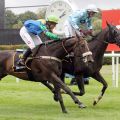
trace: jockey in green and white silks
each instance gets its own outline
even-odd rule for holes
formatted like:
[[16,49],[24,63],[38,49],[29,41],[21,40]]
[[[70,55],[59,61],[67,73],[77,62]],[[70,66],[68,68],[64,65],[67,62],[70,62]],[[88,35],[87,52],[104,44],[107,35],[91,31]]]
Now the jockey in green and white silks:
[[[94,5],[87,5],[89,6],[85,9],[81,10],[77,10],[72,13],[69,17],[65,24],[65,33],[66,37],[70,37],[75,35],[75,31],[77,30],[84,34],[87,34],[87,33],[90,34],[92,33],[92,26],[91,19],[98,11],[97,7]],[[85,31],[82,31],[81,25],[85,26],[85,28],[89,31],[86,31],[86,33],[83,32]]]

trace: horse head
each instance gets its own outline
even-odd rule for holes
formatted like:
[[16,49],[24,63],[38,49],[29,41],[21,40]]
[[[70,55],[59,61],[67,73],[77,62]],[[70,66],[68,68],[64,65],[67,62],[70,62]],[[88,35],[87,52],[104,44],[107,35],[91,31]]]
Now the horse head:
[[116,44],[116,45],[120,46],[120,30],[116,28],[118,27],[111,25],[108,23],[107,24],[109,31],[109,36],[106,42],[108,42],[112,44]]
[[74,49],[75,43],[76,45],[76,40],[74,36],[72,37],[70,37],[62,39],[62,47],[64,50],[66,54],[70,54]]
[[75,53],[74,51],[75,56],[80,56],[78,57],[82,56],[81,57],[83,61],[83,62],[87,64],[87,63],[92,62],[94,61],[92,55],[92,53],[89,49],[87,41],[84,39],[86,38],[84,38],[81,36],[80,36],[79,32],[76,32],[77,43],[75,49]]

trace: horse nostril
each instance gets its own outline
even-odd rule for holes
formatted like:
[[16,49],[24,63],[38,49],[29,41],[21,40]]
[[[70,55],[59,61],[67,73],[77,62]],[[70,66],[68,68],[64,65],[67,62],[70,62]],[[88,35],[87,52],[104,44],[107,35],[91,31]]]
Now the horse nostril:
[[90,60],[87,62],[92,63],[94,62],[94,60]]
[[94,60],[92,56],[91,56],[88,57],[88,62],[92,62],[93,64]]
[[88,62],[87,57],[84,57],[83,60],[84,63],[87,63]]
[[93,60],[88,61],[92,63],[95,61]]

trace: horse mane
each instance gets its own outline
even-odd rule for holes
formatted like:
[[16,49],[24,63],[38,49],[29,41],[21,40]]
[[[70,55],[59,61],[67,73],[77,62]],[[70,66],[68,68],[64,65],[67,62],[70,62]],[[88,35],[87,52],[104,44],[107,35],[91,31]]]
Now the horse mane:
[[92,41],[97,40],[97,38],[101,33],[103,31],[101,31],[98,33],[93,37],[92,38],[92,39],[88,41],[88,43]]
[[40,47],[53,44],[53,43],[57,43],[56,44],[65,40],[69,40],[68,39],[64,39],[62,40],[48,40],[39,45],[35,47],[32,51],[34,54],[37,54]]
[[54,43],[56,43],[61,41],[63,40],[49,40],[44,42],[40,45],[48,45]]

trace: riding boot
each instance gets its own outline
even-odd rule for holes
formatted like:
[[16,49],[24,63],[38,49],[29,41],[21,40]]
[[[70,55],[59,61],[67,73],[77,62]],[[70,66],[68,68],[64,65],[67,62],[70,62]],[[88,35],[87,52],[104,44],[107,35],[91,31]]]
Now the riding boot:
[[23,54],[22,58],[18,61],[18,65],[25,65],[25,62],[27,58],[32,52],[30,48],[28,48]]
[[32,52],[30,48],[28,48],[23,54],[22,58],[20,58],[20,59],[17,63],[17,65],[15,71],[22,71],[20,70],[25,69],[25,62],[27,58]]

